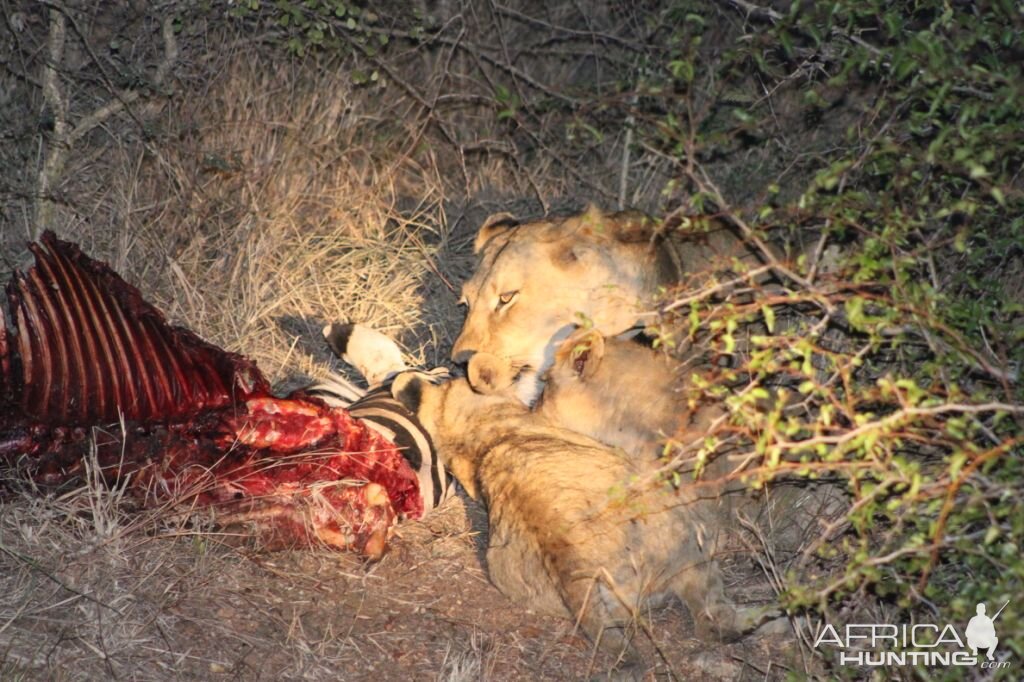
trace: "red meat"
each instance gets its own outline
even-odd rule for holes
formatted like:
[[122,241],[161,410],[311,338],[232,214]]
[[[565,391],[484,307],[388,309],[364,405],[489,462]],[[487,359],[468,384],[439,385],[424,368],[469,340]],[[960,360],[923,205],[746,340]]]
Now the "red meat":
[[207,343],[187,329],[169,325],[161,313],[106,265],[90,259],[77,247],[46,232],[40,244],[30,245],[37,264],[25,274],[16,273],[6,288],[13,329],[0,324],[0,461],[47,487],[83,481],[87,462],[95,462],[105,482],[124,485],[144,505],[209,506],[220,525],[253,535],[273,547],[318,544],[354,550],[376,559],[382,554],[396,517],[419,517],[424,509],[415,473],[393,445],[341,409],[331,408],[315,399],[272,397],[266,380],[252,361]]

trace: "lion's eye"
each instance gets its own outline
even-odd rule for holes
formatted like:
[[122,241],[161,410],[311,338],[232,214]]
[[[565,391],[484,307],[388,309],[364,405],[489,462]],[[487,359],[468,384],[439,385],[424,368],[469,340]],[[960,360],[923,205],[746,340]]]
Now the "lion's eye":
[[510,292],[505,292],[499,295],[498,302],[496,309],[499,309],[512,303],[518,295],[518,291],[508,291]]

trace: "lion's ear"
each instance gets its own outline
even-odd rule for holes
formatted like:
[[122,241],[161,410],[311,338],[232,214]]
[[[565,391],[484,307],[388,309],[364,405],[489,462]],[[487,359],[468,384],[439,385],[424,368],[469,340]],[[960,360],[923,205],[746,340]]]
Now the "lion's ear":
[[505,212],[490,215],[484,222],[480,228],[474,241],[473,250],[474,254],[478,254],[486,245],[496,238],[503,242],[507,240],[513,228],[520,224],[512,214]]
[[556,352],[555,362],[569,367],[574,374],[582,380],[590,379],[595,375],[603,357],[605,349],[604,337],[595,328],[577,330],[564,341]]
[[639,211],[633,210],[626,210],[607,214],[594,204],[589,204],[585,210],[575,218],[584,234],[591,234],[598,237],[625,243],[649,242],[661,236],[662,232],[660,223],[653,218]]
[[609,224],[611,233],[618,241],[627,243],[648,242],[658,239],[664,234],[660,222],[640,211],[632,210],[627,210],[614,213],[606,217]]

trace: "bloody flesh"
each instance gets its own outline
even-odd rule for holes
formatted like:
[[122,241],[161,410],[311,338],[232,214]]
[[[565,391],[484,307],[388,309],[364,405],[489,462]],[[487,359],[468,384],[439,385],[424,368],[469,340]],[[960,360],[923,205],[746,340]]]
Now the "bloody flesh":
[[252,534],[274,547],[320,543],[380,557],[396,516],[418,517],[423,511],[416,475],[392,444],[341,409],[331,408],[313,398],[278,398],[270,395],[268,383],[252,361],[207,343],[187,329],[169,325],[160,312],[106,265],[90,259],[75,246],[46,232],[40,244],[30,245],[37,263],[25,274],[16,273],[7,288],[11,330],[0,324],[0,461],[47,487],[83,481],[86,463],[94,460],[104,481],[126,485],[135,498],[148,505],[180,504],[210,507],[218,524]]

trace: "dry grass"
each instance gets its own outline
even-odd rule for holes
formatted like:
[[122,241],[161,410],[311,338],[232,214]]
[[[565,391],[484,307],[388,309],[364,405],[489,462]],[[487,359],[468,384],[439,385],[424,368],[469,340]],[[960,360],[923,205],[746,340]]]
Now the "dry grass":
[[21,494],[0,504],[0,679],[52,680],[297,679],[562,679],[581,676],[608,663],[601,656],[594,661],[588,644],[572,636],[570,622],[533,616],[508,603],[488,582],[479,560],[483,511],[456,498],[424,522],[403,524],[389,554],[379,564],[367,565],[352,555],[312,551],[265,553],[256,548],[232,548],[207,529],[165,525],[161,512],[142,514],[126,510],[116,492],[87,486],[60,497]]
[[[398,157],[381,136],[373,98],[352,93],[346,76],[293,63],[275,64],[251,54],[240,54],[226,64],[212,83],[157,119],[161,143],[140,144],[117,141],[100,155],[82,155],[68,175],[81,178],[75,191],[85,199],[88,224],[69,217],[64,235],[113,265],[174,321],[187,325],[212,342],[255,358],[273,380],[323,372],[327,356],[317,337],[324,320],[357,319],[400,337],[421,338],[426,280],[438,274],[437,254],[450,240],[442,210],[443,188],[439,171]],[[406,348],[412,361],[425,361],[423,345]]]

